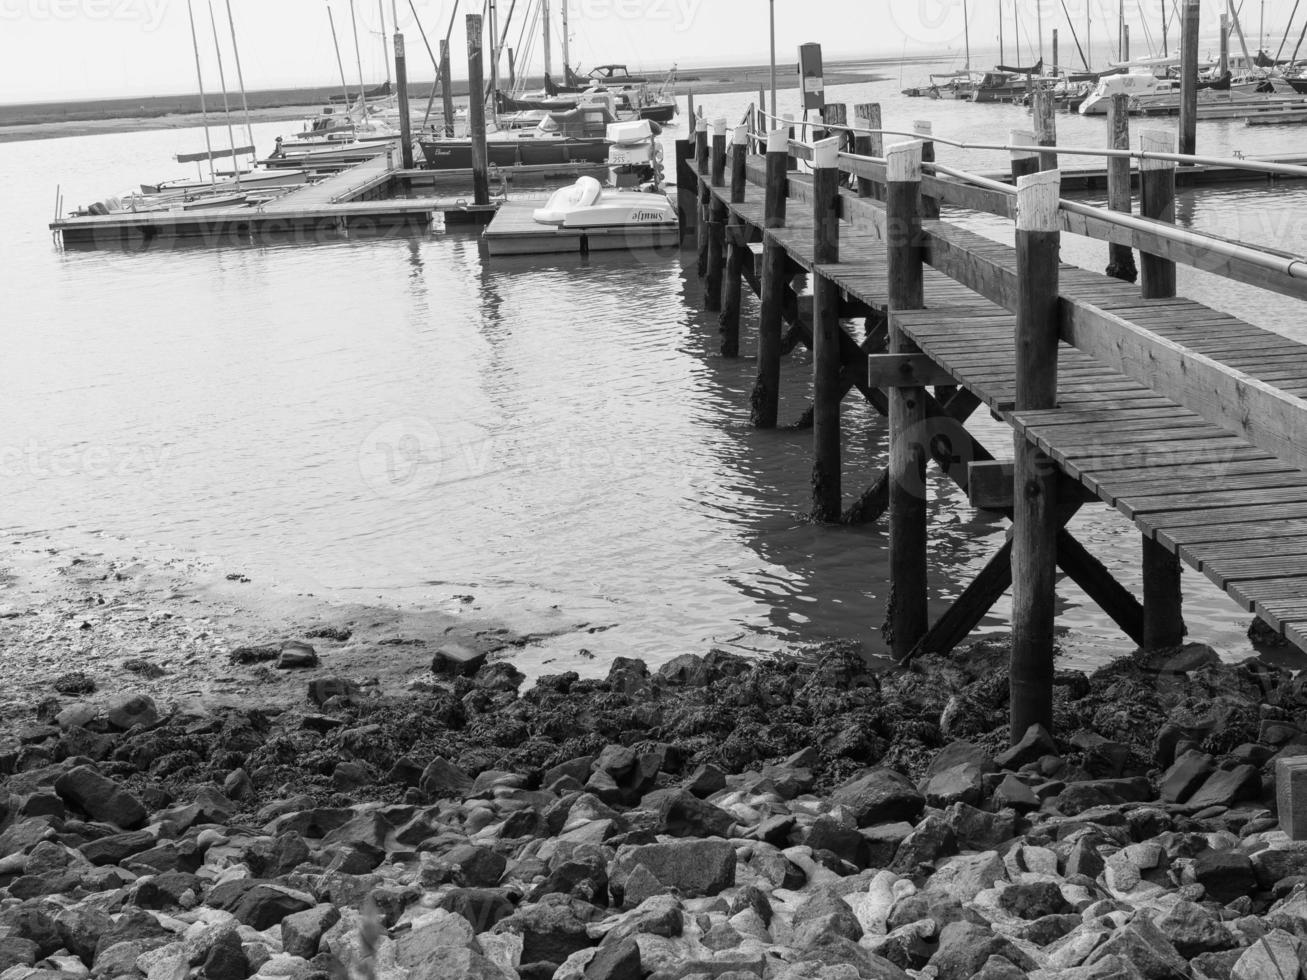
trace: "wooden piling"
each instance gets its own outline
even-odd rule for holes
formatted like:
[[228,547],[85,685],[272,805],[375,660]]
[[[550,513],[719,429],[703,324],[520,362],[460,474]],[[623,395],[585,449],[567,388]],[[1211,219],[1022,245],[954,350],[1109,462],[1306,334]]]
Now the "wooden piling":
[[[927,632],[927,518],[926,467],[928,462],[926,392],[922,387],[892,388],[887,391],[889,411],[889,552],[891,589],[884,631],[896,660],[904,659]],[[921,141],[892,145],[887,152],[886,234],[890,353],[903,354],[917,353],[920,349],[896,327],[893,311],[919,309],[924,305],[924,280],[921,247],[922,196]]]
[[[1057,141],[1055,107],[1051,91],[1042,87],[1034,93],[1032,101],[1032,115],[1037,144],[1042,147],[1054,147]],[[1058,169],[1058,158],[1055,151],[1041,152],[1039,168],[1044,171]]]
[[[814,269],[812,280],[813,306],[814,419],[813,430],[814,457],[812,479],[813,519],[820,522],[837,523],[841,516],[841,432],[840,407],[843,394],[841,349],[840,290],[837,284]],[[816,143],[811,167],[814,223],[813,256],[814,267],[839,262],[839,193],[840,171],[838,167],[839,137],[833,137]]]
[[397,30],[393,36],[397,99],[399,113],[401,162],[404,170],[412,170],[414,166],[413,142],[411,132],[411,118],[408,91],[408,83],[405,42],[404,35]]
[[[1031,150],[1011,150],[1010,155],[1010,166],[1013,180],[1038,172],[1040,168],[1038,152]],[[1033,146],[1036,142],[1035,134],[1031,131],[1023,130],[1011,130],[1009,134],[1009,146]]]
[[[879,103],[858,104],[854,109],[855,129],[864,130],[878,130],[882,128],[882,111]],[[884,154],[883,134],[875,133],[856,133],[854,140],[854,152],[861,155],[881,158]],[[884,200],[884,191],[879,192],[876,183],[868,178],[858,177],[856,184],[859,197]]]
[[[707,311],[718,312],[721,308],[724,267],[725,227],[728,211],[727,204],[705,187],[705,193],[708,199],[708,225],[704,304]],[[718,188],[725,186],[727,124],[725,119],[714,120],[711,150],[711,187]]]
[[698,196],[696,188],[697,176],[692,162],[694,146],[690,139],[676,140],[674,149],[677,196],[678,219],[680,223],[680,232],[682,240],[692,231],[697,233],[697,209]]
[[[751,421],[756,428],[775,428],[778,418],[779,385],[785,291],[788,279],[786,274],[788,259],[786,248],[765,232],[760,276],[760,297],[761,307],[757,359],[757,375],[751,398]],[[787,166],[789,158],[787,129],[782,128],[769,131],[767,146],[764,197],[764,229],[784,228],[788,188]]]
[[483,66],[483,42],[482,15],[470,14],[466,18],[466,27],[469,69],[469,123],[472,157],[473,198],[476,205],[489,205],[489,187],[488,152],[486,142],[485,100]]
[[1185,632],[1182,610],[1181,564],[1178,555],[1168,551],[1152,537],[1141,536],[1143,552],[1142,571],[1144,608],[1143,645],[1144,649],[1155,650],[1176,647],[1182,644]]
[[[788,113],[784,115],[784,121],[787,126],[788,138],[791,142],[795,140],[796,131],[793,124],[794,118],[792,114]],[[792,156],[787,159],[787,169],[792,172],[798,171],[798,160]]]
[[1196,131],[1198,100],[1199,40],[1201,4],[1199,0],[1184,0],[1182,15],[1182,28],[1180,118],[1179,140],[1180,154],[1196,154]]
[[[1055,464],[1021,433],[1015,435],[1012,644],[1010,666],[1010,735],[1014,745],[1034,723],[1052,729],[1053,638],[1056,576],[1057,494],[1058,471]],[[1054,409],[1057,401],[1059,258],[1058,203],[1061,175],[1056,171],[1044,171],[1018,180],[1016,247],[1019,290],[1016,323],[1015,410]]]
[[[1132,195],[1131,186],[1132,172],[1131,161],[1127,158],[1112,157],[1107,160],[1108,206],[1112,210],[1127,214],[1132,212]],[[1109,144],[1112,149],[1130,150],[1129,116],[1128,111],[1129,97],[1122,93],[1113,96],[1109,106],[1108,119]],[[1105,272],[1108,276],[1134,283],[1139,276],[1130,245],[1111,243],[1109,247],[1109,262]]]
[[[1175,185],[1176,164],[1171,161],[1145,159],[1140,162],[1141,191],[1140,208],[1143,217],[1166,222],[1174,222]],[[1140,259],[1142,296],[1147,299],[1175,297],[1176,293],[1176,269],[1175,262],[1141,252]],[[1143,130],[1140,134],[1140,149],[1144,151],[1175,153],[1175,134],[1167,130]]]
[[[743,275],[745,260],[749,253],[745,226],[740,219],[732,217],[727,232],[727,245],[725,277],[722,286],[720,327],[721,337],[721,353],[728,357],[738,357]],[[731,204],[741,204],[745,201],[747,183],[746,168],[749,134],[748,125],[739,125],[733,133],[731,151]]]
[[697,272],[700,278],[706,276],[708,261],[708,210],[709,190],[708,186],[709,166],[709,141],[707,120],[698,115],[695,119],[695,149],[697,218],[696,222],[698,254]]
[[1053,28],[1052,33],[1051,51],[1052,53],[1052,74],[1058,74],[1058,68],[1060,64],[1059,57],[1059,32],[1057,28]]
[[[935,145],[932,139],[933,129],[932,122],[925,120],[916,120],[913,124],[913,131],[921,142],[921,162],[924,168],[935,162]],[[923,219],[934,220],[940,218],[940,206],[937,199],[923,196],[921,204],[921,215]]]

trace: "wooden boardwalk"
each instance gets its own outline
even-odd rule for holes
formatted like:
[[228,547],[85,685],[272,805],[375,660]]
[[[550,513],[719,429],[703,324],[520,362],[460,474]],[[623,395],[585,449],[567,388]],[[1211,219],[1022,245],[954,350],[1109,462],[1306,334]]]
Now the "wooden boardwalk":
[[[838,214],[838,262],[817,262],[822,191],[811,176],[788,173],[783,227],[767,227],[766,156],[748,156],[744,184],[713,182],[702,162],[697,175],[683,168],[679,179],[694,181],[707,225],[699,246],[712,292],[732,249],[751,243],[750,283],[766,276],[761,255],[768,247],[784,249],[786,279],[801,270],[837,289],[843,317],[854,302],[869,313],[866,339],[851,359],[875,363],[887,334],[872,328],[873,318],[888,318],[920,370],[936,372],[934,415],[950,414],[959,424],[981,403],[1056,464],[1062,478],[1135,523],[1146,543],[1194,568],[1301,649],[1307,650],[1307,472],[1300,433],[1307,430],[1307,346],[1180,296],[1143,299],[1139,286],[1064,264],[1056,268],[1062,339],[1057,345],[1056,400],[1053,408],[1018,410],[1018,317],[1023,284],[1016,250],[942,220],[921,220],[922,308],[890,310],[895,286],[887,240],[891,235],[886,203],[843,187],[828,205]],[[1093,562],[1063,529],[1058,536],[1059,562],[1097,600],[1137,640],[1148,610]],[[918,643],[918,649],[943,649],[956,643],[1012,581],[1009,554],[999,553],[988,582],[959,601]],[[995,465],[984,447],[959,445],[935,458],[964,487],[985,473],[964,464]],[[939,193],[944,205],[986,201],[997,214],[1012,214],[1012,200],[961,186]],[[1282,294],[1303,295],[1301,283],[1255,270],[1249,276]],[[1238,276],[1243,258],[1206,262],[1215,273]],[[1061,214],[1063,226],[1083,224],[1097,237],[1119,240],[1081,218]],[[884,164],[858,164],[848,175],[885,177]],[[1180,636],[1177,569],[1171,635]],[[718,222],[738,226],[721,242],[711,240]],[[890,389],[863,391],[882,411]],[[971,396],[952,412],[947,403],[954,388]],[[814,321],[795,325],[804,337],[814,337],[821,327]],[[1159,239],[1154,254],[1175,255],[1179,248]],[[1154,244],[1145,231],[1125,236],[1128,242]],[[731,311],[731,276],[726,275],[724,309]],[[1015,501],[1008,469],[1005,507]],[[1071,501],[1062,524],[1082,501]],[[871,516],[887,509],[883,495]]]

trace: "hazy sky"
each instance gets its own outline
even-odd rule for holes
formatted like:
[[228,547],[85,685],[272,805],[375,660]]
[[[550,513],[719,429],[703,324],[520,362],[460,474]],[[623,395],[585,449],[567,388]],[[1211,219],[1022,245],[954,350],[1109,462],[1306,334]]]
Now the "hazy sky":
[[[187,0],[0,0],[0,103],[195,91],[196,87]],[[649,71],[680,65],[766,61],[769,0],[569,0],[573,63],[587,66],[616,60]],[[798,42],[820,41],[829,57],[935,52],[946,58],[963,48],[964,0],[771,0],[775,5],[779,62],[790,65]],[[327,9],[333,10],[350,84],[357,78],[349,0],[213,0],[230,89],[236,85],[226,13],[228,1],[235,17],[246,84],[251,89],[337,82],[338,76]],[[996,47],[1000,8],[1011,61],[1014,29],[1020,31],[1023,52],[1031,49],[1041,15],[1045,33],[1060,27],[1064,51],[1073,49],[1063,5],[1082,38],[1089,17],[1096,51],[1116,39],[1117,0],[967,0],[972,47],[978,49]],[[1135,55],[1160,44],[1161,9],[1178,0],[1124,0]],[[1250,46],[1255,45],[1264,7],[1269,46],[1274,50],[1285,30],[1293,0],[1243,0],[1240,5]],[[384,78],[377,0],[355,0],[365,75],[371,83]],[[193,0],[207,88],[217,90],[218,78],[208,0]],[[429,81],[433,73],[406,0],[397,4],[408,42],[411,75]],[[455,0],[412,0],[434,46],[448,27]],[[479,10],[484,0],[467,0],[459,9],[451,39],[455,76],[465,75],[466,55],[463,19],[469,5]],[[1203,0],[1204,33],[1213,36],[1226,0]],[[510,44],[517,47],[524,9],[533,7],[533,0],[517,0],[518,14],[509,32]],[[554,64],[559,68],[560,0],[550,0],[555,25]],[[1293,26],[1290,50],[1307,14],[1306,8]],[[498,0],[501,20],[515,0]],[[538,72],[542,63],[538,44],[532,67]],[[389,24],[392,0],[382,0]]]

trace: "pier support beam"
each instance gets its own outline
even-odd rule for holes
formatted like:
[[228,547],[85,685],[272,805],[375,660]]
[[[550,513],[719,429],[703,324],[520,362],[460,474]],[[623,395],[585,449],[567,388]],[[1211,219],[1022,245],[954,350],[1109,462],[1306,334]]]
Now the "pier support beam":
[[[704,308],[710,312],[717,312],[721,310],[725,238],[725,225],[729,209],[725,202],[705,188],[708,199],[708,245],[705,278]],[[726,119],[714,120],[711,150],[711,169],[710,180],[712,189],[725,187],[727,128]]]
[[[1127,158],[1112,157],[1107,160],[1108,206],[1115,211],[1127,214],[1132,212],[1131,161]],[[1108,118],[1109,146],[1114,149],[1129,150],[1130,146],[1129,117],[1128,110],[1129,97],[1122,93],[1113,96],[1109,106]],[[1131,246],[1113,243],[1109,245],[1109,262],[1105,271],[1109,276],[1133,283],[1139,278]]]
[[692,162],[694,151],[694,142],[690,139],[675,141],[675,166],[677,193],[677,207],[682,241],[688,233],[693,232],[697,235],[698,225],[698,208],[697,175]]
[[[749,251],[745,236],[747,232],[742,219],[731,217],[728,237],[725,276],[722,286],[720,326],[722,355],[736,358],[739,354],[740,323],[744,264]],[[745,201],[747,183],[746,164],[748,149],[748,126],[742,125],[735,129],[732,139],[730,170],[731,204],[741,204]]]
[[[761,308],[757,357],[757,375],[751,396],[751,421],[756,428],[775,428],[778,419],[779,383],[785,296],[788,280],[788,256],[784,247],[764,230],[760,280]],[[776,128],[768,134],[764,195],[764,229],[777,229],[785,226],[788,191],[788,130]]]
[[1148,650],[1165,649],[1181,645],[1186,631],[1182,611],[1181,565],[1178,555],[1169,552],[1153,538],[1142,537],[1143,553],[1142,573],[1143,577],[1144,613],[1143,648]]
[[840,139],[835,137],[816,143],[814,151],[812,177],[814,220],[812,292],[814,299],[813,320],[814,402],[812,496],[812,517],[816,522],[837,523],[841,515],[841,339],[839,285],[820,273],[820,266],[838,263],[840,259],[838,158]]
[[[889,527],[890,594],[884,631],[895,659],[905,658],[927,632],[927,514],[926,469],[927,458],[926,393],[922,387],[888,389],[889,415]],[[922,198],[921,189],[923,143],[913,142],[892,145],[887,152],[887,201],[886,234],[890,354],[919,353],[919,348],[896,327],[894,312],[924,307],[924,278],[921,245]]]
[[[1013,620],[1010,671],[1010,735],[1014,745],[1034,723],[1052,729],[1053,638],[1057,557],[1057,466],[1020,432],[1014,436]],[[1016,247],[1019,288],[1016,322],[1016,366],[1015,409],[1019,412],[1057,407],[1059,257],[1058,206],[1061,174],[1049,170],[1018,180]]]
[[411,132],[411,119],[408,92],[408,83],[404,35],[397,30],[393,37],[396,78],[397,100],[401,138],[401,159],[404,170],[412,170],[414,166],[413,143]]
[[468,118],[470,134],[472,157],[474,203],[483,206],[489,204],[489,177],[486,135],[483,59],[483,32],[481,15],[469,14],[466,19],[469,71],[469,107]]
[[[1145,159],[1141,161],[1141,213],[1143,217],[1173,223],[1175,219],[1175,162]],[[1141,252],[1142,296],[1146,299],[1169,298],[1176,296],[1176,267],[1175,262]],[[1140,135],[1140,149],[1146,151],[1175,153],[1175,135],[1167,130],[1143,130]]]
[[701,279],[706,275],[708,262],[708,236],[710,192],[708,182],[710,164],[709,159],[708,121],[699,115],[695,119],[695,152],[697,212],[696,224],[698,253],[697,273]]
[[[877,103],[857,104],[854,111],[855,129],[864,130],[879,130],[883,127],[881,105]],[[854,134],[854,152],[863,156],[883,157],[884,152],[883,135],[877,132]],[[858,197],[884,200],[885,196],[884,190],[869,178],[859,177],[855,180]]]
[[443,122],[443,134],[447,137],[454,137],[454,118],[455,114],[453,96],[451,84],[451,69],[449,43],[448,39],[440,39],[440,75]]

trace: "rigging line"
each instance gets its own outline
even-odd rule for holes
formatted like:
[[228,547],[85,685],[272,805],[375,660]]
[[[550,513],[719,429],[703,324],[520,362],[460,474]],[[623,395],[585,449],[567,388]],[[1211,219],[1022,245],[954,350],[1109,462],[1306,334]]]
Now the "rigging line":
[[1061,5],[1078,52],[1081,58],[1086,71],[1090,71],[1089,62],[1081,45],[1079,37],[1066,5],[1066,0],[1061,0]]
[[[366,121],[366,88],[361,56],[361,51],[358,34],[355,7],[355,0],[350,0],[349,4],[358,73],[359,83],[359,108],[362,115],[360,122]],[[349,110],[347,105],[346,110],[348,115]]]
[[446,44],[448,44],[452,36],[452,32],[455,25],[460,4],[460,0],[455,0],[449,23],[445,37]]
[[229,100],[225,80],[225,72],[212,0],[208,0],[208,8],[210,16],[211,30],[215,44],[216,61],[219,73],[222,93],[224,116],[229,136],[229,144],[231,149],[236,185],[240,188],[240,166],[235,153],[237,148],[231,118]]
[[[230,0],[226,0],[226,8],[235,58],[235,63],[240,91],[249,145],[254,147],[255,143],[245,86],[239,49]],[[253,151],[252,158],[258,156]]]
[[1301,0],[1296,0],[1289,18],[1286,24],[1286,29],[1278,49],[1274,60],[1278,62],[1282,53],[1292,28],[1292,23],[1297,14]]
[[351,98],[345,78],[345,72],[338,42],[338,37],[334,21],[334,17],[330,2],[328,2],[327,7],[333,43],[345,100],[344,104],[348,114],[348,108]]
[[187,0],[188,14],[195,58],[197,81],[199,89],[202,121],[206,146],[208,157],[211,182],[216,183],[212,151],[212,146],[208,123],[206,103],[198,44],[198,38],[196,30],[192,4],[192,0]]

